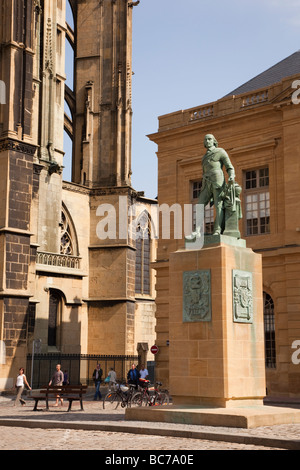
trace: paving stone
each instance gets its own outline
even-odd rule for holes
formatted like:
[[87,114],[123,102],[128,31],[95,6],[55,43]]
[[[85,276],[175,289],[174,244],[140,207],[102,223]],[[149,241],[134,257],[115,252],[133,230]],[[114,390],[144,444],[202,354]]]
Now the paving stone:
[[[34,401],[26,399],[26,406],[15,406],[14,398],[0,396],[0,429],[1,437],[0,450],[40,450],[54,450],[58,449],[73,450],[112,450],[112,445],[114,450],[180,450],[184,451],[209,450],[272,450],[284,448],[289,448],[288,443],[299,443],[300,431],[300,424],[281,425],[251,429],[214,427],[168,423],[135,422],[125,421],[125,414],[124,409],[116,410],[108,413],[103,407],[100,401],[94,401],[90,398],[84,402],[84,411],[80,411],[78,403],[74,403],[71,412],[67,412],[67,404],[55,408],[51,402],[48,412],[45,408],[45,403],[41,401],[40,412],[33,412]],[[192,432],[204,436],[203,438],[185,438]],[[281,439],[282,445],[276,445]],[[255,445],[250,441],[256,439]],[[273,439],[274,445],[269,444]],[[166,435],[157,435],[162,432]],[[176,431],[177,436],[172,435]]]

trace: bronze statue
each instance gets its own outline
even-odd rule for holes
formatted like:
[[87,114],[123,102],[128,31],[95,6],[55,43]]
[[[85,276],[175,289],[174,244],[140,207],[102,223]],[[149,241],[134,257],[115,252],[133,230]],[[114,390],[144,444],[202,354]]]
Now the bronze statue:
[[203,177],[202,187],[200,193],[198,203],[205,206],[212,201],[215,207],[216,215],[213,234],[217,235],[221,234],[223,228],[224,220],[223,204],[226,184],[223,169],[223,165],[228,173],[228,184],[230,185],[234,184],[235,172],[228,155],[224,149],[218,147],[218,143],[214,136],[210,134],[205,136],[204,142],[204,146],[207,150],[206,154],[202,157]]
[[[206,134],[204,141],[204,147],[208,150],[202,159],[203,177],[201,189],[197,204],[201,204],[205,207],[209,203],[215,206],[216,215],[214,223],[213,235],[220,235],[222,234],[235,237],[240,239],[240,234],[238,226],[238,220],[242,217],[240,199],[241,188],[235,181],[235,170],[226,151],[218,146],[218,142],[212,134]],[[187,241],[193,241],[199,233],[199,227],[196,227],[196,232],[186,238]],[[228,183],[226,183],[223,168],[224,167],[228,175]]]

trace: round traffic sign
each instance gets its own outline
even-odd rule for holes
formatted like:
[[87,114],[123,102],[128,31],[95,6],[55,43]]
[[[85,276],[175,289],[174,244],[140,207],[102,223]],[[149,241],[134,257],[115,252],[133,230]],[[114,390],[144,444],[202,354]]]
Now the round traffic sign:
[[158,353],[159,349],[158,346],[154,345],[153,345],[150,350],[153,355],[154,353],[154,355]]

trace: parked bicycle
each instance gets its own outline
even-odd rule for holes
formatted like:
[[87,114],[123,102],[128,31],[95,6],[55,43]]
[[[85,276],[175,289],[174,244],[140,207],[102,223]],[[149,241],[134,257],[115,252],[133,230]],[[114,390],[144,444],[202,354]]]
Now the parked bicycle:
[[161,389],[162,383],[160,382],[156,382],[157,387],[150,388],[150,381],[144,379],[140,379],[140,390],[135,393],[134,394],[131,400],[131,404],[134,406],[143,406],[168,405],[170,401],[169,393],[168,390]]
[[113,410],[118,409],[119,405],[123,408],[131,406],[132,397],[136,391],[136,385],[130,384],[127,386],[123,384],[117,384],[114,390],[108,392],[105,396],[103,400],[103,408],[107,410]]

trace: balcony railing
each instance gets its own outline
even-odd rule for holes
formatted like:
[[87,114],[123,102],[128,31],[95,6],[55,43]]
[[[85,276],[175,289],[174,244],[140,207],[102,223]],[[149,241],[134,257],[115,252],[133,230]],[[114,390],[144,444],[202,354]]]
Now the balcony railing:
[[49,266],[66,268],[73,269],[80,269],[80,257],[67,255],[50,253],[44,252],[39,252],[38,251],[36,260],[37,264],[45,265]]
[[249,106],[263,103],[268,101],[268,89],[266,89],[258,93],[251,94],[247,96],[244,96],[242,100],[242,104],[241,107],[245,107]]
[[190,120],[194,121],[195,120],[203,119],[214,116],[214,106],[212,105],[208,105],[200,107],[197,109],[192,111],[190,115]]

